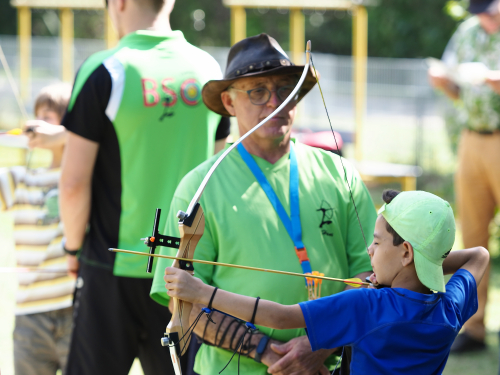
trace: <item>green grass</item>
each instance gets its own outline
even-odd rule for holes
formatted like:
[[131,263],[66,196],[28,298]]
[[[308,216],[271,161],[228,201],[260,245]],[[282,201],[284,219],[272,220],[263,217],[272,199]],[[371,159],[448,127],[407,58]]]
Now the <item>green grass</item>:
[[488,347],[486,351],[475,353],[471,353],[466,355],[462,354],[461,355],[451,354],[445,369],[442,375],[452,375],[459,374],[468,375],[485,374],[496,375],[498,372],[498,359],[499,355],[498,344],[498,333],[488,332],[487,339]]

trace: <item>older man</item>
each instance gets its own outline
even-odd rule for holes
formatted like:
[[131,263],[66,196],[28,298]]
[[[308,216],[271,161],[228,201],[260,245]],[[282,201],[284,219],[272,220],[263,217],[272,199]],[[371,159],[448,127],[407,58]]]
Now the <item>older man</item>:
[[[238,149],[227,156],[211,178],[200,201],[205,213],[205,231],[196,249],[195,258],[295,272],[318,271],[337,278],[365,277],[371,269],[362,233],[344,176],[340,156],[291,141],[291,129],[297,111],[296,104],[315,85],[315,78],[311,70],[298,96],[262,127],[245,139]],[[203,90],[204,103],[213,111],[226,116],[237,116],[240,136],[246,133],[275,110],[293,90],[304,67],[292,64],[277,42],[265,33],[242,41],[231,47],[224,79],[208,81]],[[304,330],[274,330],[262,327],[245,345],[240,365],[241,374],[328,374],[328,367],[333,361],[332,351],[323,350],[312,352]],[[195,274],[205,282],[235,292],[264,298],[287,304],[297,303],[312,297],[301,278],[226,268],[197,265]],[[201,374],[216,374],[226,365],[245,330],[230,318],[214,314],[215,325],[202,320],[194,331],[205,340],[196,357],[195,371]],[[166,233],[174,235],[178,234],[176,212],[180,209],[185,210],[204,176],[215,161],[214,157],[193,170],[182,180],[175,193],[167,220]],[[370,196],[356,171],[347,164],[346,173],[365,233],[369,242],[376,215]],[[163,283],[163,269],[171,263],[159,261],[151,293],[154,299],[163,304],[170,302]],[[329,295],[344,290],[344,284],[325,282],[322,286],[322,295]],[[235,374],[238,365],[235,360],[227,371]],[[195,306],[193,315],[201,311]]]
[[[435,71],[429,70],[431,84],[442,91],[458,104],[460,115],[466,125],[462,132],[458,154],[459,162],[455,180],[464,247],[481,246],[488,248],[489,234],[489,225],[496,209],[500,204],[500,165],[496,162],[500,157],[500,0],[470,0],[469,11],[476,15],[461,24],[453,36],[443,55],[444,62],[452,66],[463,63],[480,62],[491,70],[484,85],[458,85]],[[476,351],[485,349],[485,326],[484,321],[489,281],[489,267],[478,287],[478,312],[465,323],[462,334],[457,337],[451,349],[452,353]]]

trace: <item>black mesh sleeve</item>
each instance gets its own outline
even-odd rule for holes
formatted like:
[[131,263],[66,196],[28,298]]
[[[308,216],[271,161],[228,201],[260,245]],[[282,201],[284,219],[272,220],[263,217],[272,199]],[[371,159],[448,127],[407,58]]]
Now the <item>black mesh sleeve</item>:
[[111,94],[112,82],[111,78],[107,69],[102,64],[97,67],[84,84],[77,97],[72,109],[67,111],[62,121],[62,123],[68,130],[89,140],[101,143],[102,135],[106,128],[112,125],[105,112]]
[[221,117],[221,119],[217,128],[215,140],[220,140],[228,137],[230,133],[230,121],[229,117]]

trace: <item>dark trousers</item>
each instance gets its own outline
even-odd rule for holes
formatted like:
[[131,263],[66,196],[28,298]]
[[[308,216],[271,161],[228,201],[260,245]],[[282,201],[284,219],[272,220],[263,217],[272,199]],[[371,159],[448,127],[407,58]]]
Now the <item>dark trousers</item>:
[[157,303],[149,297],[152,280],[112,276],[112,271],[92,266],[81,264],[74,305],[74,325],[67,367],[67,375],[127,375],[135,358],[139,358],[145,375],[174,375],[168,347],[161,347],[160,340],[171,317],[168,308]]

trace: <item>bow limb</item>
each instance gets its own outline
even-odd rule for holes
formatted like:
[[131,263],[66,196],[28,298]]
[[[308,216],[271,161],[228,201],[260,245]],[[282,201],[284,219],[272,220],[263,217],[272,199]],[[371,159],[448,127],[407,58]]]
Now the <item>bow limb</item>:
[[[189,346],[191,335],[188,328],[190,325],[189,319],[192,308],[192,304],[172,297],[173,303],[173,308],[172,317],[166,329],[166,336],[169,340],[169,344],[170,354],[176,375],[182,375],[180,364],[180,357],[185,353]],[[205,224],[205,218],[203,210],[199,204],[197,204],[191,216],[179,221],[180,241],[179,249],[177,253],[177,257],[188,259],[193,259],[196,246],[204,232]],[[194,268],[192,262],[175,260],[172,266],[181,269],[185,270],[194,276]]]
[[190,216],[195,206],[199,201],[204,190],[208,182],[215,170],[226,156],[244,140],[266,123],[288,105],[290,101],[294,99],[298,93],[308,73],[310,65],[311,42],[308,40],[306,47],[306,63],[298,83],[290,94],[279,107],[263,120],[242,136],[222,153],[207,173],[191,201],[186,213],[180,211],[178,216],[181,220],[186,216]]

